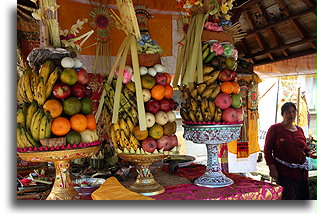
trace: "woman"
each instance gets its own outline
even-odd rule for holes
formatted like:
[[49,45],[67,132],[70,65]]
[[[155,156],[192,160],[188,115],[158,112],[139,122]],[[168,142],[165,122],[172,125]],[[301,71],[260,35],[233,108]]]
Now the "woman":
[[307,147],[306,140],[302,128],[292,124],[294,123],[296,116],[296,108],[295,104],[291,102],[287,102],[281,107],[281,112],[283,119],[282,123],[277,123],[271,126],[268,131],[266,136],[264,150],[265,159],[270,171],[270,176],[275,180],[277,184],[283,187],[282,200],[309,200],[308,171],[308,163],[306,160],[306,156],[316,158],[314,151]]

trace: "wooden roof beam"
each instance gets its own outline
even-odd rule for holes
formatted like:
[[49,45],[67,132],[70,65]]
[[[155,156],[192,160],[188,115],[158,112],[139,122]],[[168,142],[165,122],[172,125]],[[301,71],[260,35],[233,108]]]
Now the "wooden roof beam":
[[[259,45],[261,49],[265,51],[265,50],[269,50],[268,47],[267,43],[266,45],[265,42],[261,34],[260,33],[256,33],[256,38],[257,42]],[[271,53],[269,52],[267,52],[268,55],[271,60],[273,60],[273,57]]]
[[285,24],[285,22],[286,22],[299,17],[307,14],[308,13],[309,13],[315,10],[315,8],[310,8],[297,14],[292,15],[286,18],[279,20],[279,21],[272,24],[269,24],[260,28],[260,29],[250,31],[246,36],[246,37],[253,36],[255,33],[265,31],[272,27],[279,26],[277,25]]
[[237,8],[244,10],[245,10],[257,4],[262,2],[264,0],[249,0],[245,2],[238,6]]
[[315,35],[314,37],[307,38],[302,40],[287,44],[285,44],[279,47],[272,48],[268,50],[260,51],[256,53],[249,55],[249,57],[253,57],[260,56],[266,54],[270,53],[268,52],[280,51],[281,49],[285,49],[296,46],[304,44],[309,43],[316,40],[316,39]]
[[[304,4],[305,3],[310,9],[311,7],[316,8],[316,1],[314,0],[303,0]],[[316,10],[312,11],[316,14]]]
[[251,61],[253,64],[257,61],[253,58],[255,57],[250,57],[251,55],[251,54],[247,45],[246,42],[245,38],[244,38],[238,43],[242,44],[238,47],[240,47],[244,53],[246,58],[250,58],[251,60]]

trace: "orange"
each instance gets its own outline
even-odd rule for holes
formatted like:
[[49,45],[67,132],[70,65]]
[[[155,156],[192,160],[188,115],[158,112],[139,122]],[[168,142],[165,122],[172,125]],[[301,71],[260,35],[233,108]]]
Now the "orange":
[[232,93],[237,94],[239,93],[240,89],[240,87],[238,83],[236,82],[232,82],[232,84],[234,88]]
[[52,125],[51,129],[53,133],[54,134],[58,136],[62,136],[67,134],[70,130],[71,125],[68,119],[64,117],[57,117],[52,121]]
[[86,128],[90,130],[95,130],[96,128],[96,120],[93,114],[88,114],[86,115],[87,121],[87,126]]
[[87,119],[85,115],[81,114],[77,114],[73,115],[70,119],[71,128],[75,131],[80,132],[84,131],[86,129],[87,125]]
[[169,99],[170,98],[173,96],[173,87],[171,85],[167,85],[166,84],[165,89],[164,97]]
[[148,137],[148,131],[147,129],[142,131],[140,130],[140,126],[137,126],[133,128],[132,132],[134,136],[135,136],[137,140],[143,140]]
[[172,77],[171,76],[169,73],[165,73],[167,77],[167,84],[170,84],[171,82]]
[[226,94],[231,94],[233,92],[234,88],[233,84],[231,83],[233,82],[226,81],[224,82],[223,82],[220,86],[222,92]]
[[47,100],[43,106],[44,112],[45,112],[49,111],[52,118],[56,118],[56,117],[60,116],[63,110],[63,106],[62,105],[58,100],[50,99],[51,100]]
[[156,100],[160,100],[164,98],[165,94],[165,87],[159,84],[155,85],[151,90],[151,94],[152,98]]

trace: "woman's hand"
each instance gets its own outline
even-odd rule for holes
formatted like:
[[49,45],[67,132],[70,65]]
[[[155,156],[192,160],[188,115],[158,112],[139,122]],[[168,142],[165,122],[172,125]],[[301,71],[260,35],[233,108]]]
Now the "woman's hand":
[[275,165],[269,165],[270,175],[273,179],[273,180],[277,181],[278,177],[278,171],[276,169]]
[[308,154],[309,157],[315,159],[316,159],[316,151],[309,151]]

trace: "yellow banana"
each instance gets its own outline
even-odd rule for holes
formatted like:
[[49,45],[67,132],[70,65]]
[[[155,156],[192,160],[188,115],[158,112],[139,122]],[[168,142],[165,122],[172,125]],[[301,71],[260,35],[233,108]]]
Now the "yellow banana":
[[195,113],[197,112],[191,111],[189,113],[189,117],[192,122],[198,121],[196,119]]
[[21,127],[25,127],[25,122],[26,120],[25,115],[22,109],[20,107],[17,112],[17,124],[20,124]]
[[189,121],[190,120],[189,116],[186,111],[182,108],[180,110],[180,114],[183,120],[185,121]]
[[51,137],[51,133],[52,119],[50,115],[48,115],[48,119],[47,124],[45,129],[45,133],[44,138],[46,139]]
[[34,147],[32,145],[28,140],[26,134],[26,130],[25,132],[24,128],[19,129],[21,130],[21,134],[20,137],[21,135],[21,140],[24,146],[27,147]]
[[116,137],[116,133],[115,132],[113,124],[110,129],[110,138],[112,143],[115,148],[119,148],[118,147],[117,141],[118,141]]
[[213,67],[207,66],[203,68],[203,73],[204,77],[205,75],[209,75],[214,69]]
[[21,75],[23,76],[18,80],[18,87],[17,85],[19,93],[21,98],[22,98],[23,102],[28,102],[27,95],[26,97],[24,86],[24,80],[25,76],[24,78],[25,75]]
[[216,107],[215,115],[214,118],[214,122],[220,122],[222,117],[222,110],[218,107]]
[[135,150],[140,147],[140,142],[135,138],[136,137],[131,134],[130,136],[129,143],[130,143],[132,148]]
[[211,113],[208,111],[206,111],[201,114],[203,114],[203,118],[205,122],[212,122],[213,120]]
[[194,89],[190,94],[193,99],[196,99],[198,94],[198,90],[196,89]]
[[119,123],[120,129],[124,131],[126,137],[128,137],[130,134],[130,130],[127,124],[124,120],[125,119],[120,118],[122,119],[119,119]]
[[25,147],[21,139],[21,130],[19,125],[16,129],[16,137],[17,147],[20,148],[24,148]]
[[33,101],[31,105],[30,104],[27,110],[26,117],[26,122],[25,120],[26,125],[26,129],[29,131],[30,131],[31,123],[31,121],[35,113],[38,109],[38,107],[36,101]]
[[220,74],[220,71],[218,70],[216,71],[215,71],[210,74],[211,76],[211,78],[205,82],[207,83],[205,84],[209,85],[215,82],[218,78]]
[[22,83],[18,83],[21,82],[21,79],[19,79],[18,82],[16,90],[16,95],[18,103],[22,104],[23,102],[24,104],[24,101],[21,94],[19,90],[19,84],[20,84]]
[[213,88],[208,88],[206,89],[205,89],[201,96],[204,98],[209,98],[211,95],[213,90],[211,89]]
[[38,147],[42,145],[38,142],[34,140],[29,132],[25,130],[25,134],[28,140],[31,144],[33,147]]
[[40,77],[38,71],[39,70],[34,70],[32,73],[32,78],[33,78],[32,82],[33,82],[31,86],[32,86],[34,95],[34,99],[37,101],[38,96],[37,89],[38,85],[40,81]]
[[212,99],[215,99],[220,92],[221,90],[221,88],[218,84],[213,90],[210,96]]
[[39,131],[39,140],[41,139],[45,139],[46,127],[47,129],[48,116],[49,112],[46,112],[44,116],[42,118],[40,122]]
[[45,86],[45,98],[47,98],[51,95],[54,85],[58,78],[59,74],[59,69],[57,66],[54,71],[51,73]]
[[40,109],[42,108],[38,109],[37,113],[35,113],[32,119],[31,124],[31,134],[34,139],[34,140],[39,141],[40,126],[41,120],[44,114],[42,109]]
[[126,121],[127,125],[129,128],[130,133],[132,133],[134,126],[134,125],[130,117],[127,117]]
[[43,106],[45,102],[45,87],[44,78],[42,77],[41,76],[40,81],[37,87],[37,101],[40,106]]
[[208,100],[205,98],[204,97],[202,101],[201,102],[201,106],[200,104],[201,108],[201,112],[204,113],[208,108]]
[[207,86],[207,84],[203,83],[202,83],[198,85],[197,90],[199,95],[201,95]]
[[195,112],[197,111],[198,105],[197,107],[197,102],[195,100],[191,99],[189,104],[191,105],[189,105],[191,110]]
[[196,118],[199,122],[203,122],[204,120],[201,110],[200,106],[199,108],[198,106],[196,113]]
[[24,75],[23,83],[25,91],[25,93],[27,97],[28,101],[32,103],[34,98],[33,97],[32,88],[31,90],[30,76],[31,74],[29,69],[26,69],[26,73]]
[[183,99],[185,100],[189,99],[190,96],[189,95],[187,91],[184,91],[182,94]]
[[39,71],[40,78],[43,78],[44,85],[46,84],[50,74],[52,72],[54,65],[55,64],[51,61],[46,61],[41,67]]
[[208,112],[210,112],[212,118],[214,118],[216,109],[216,107],[215,103],[211,100],[209,100],[208,103]]

